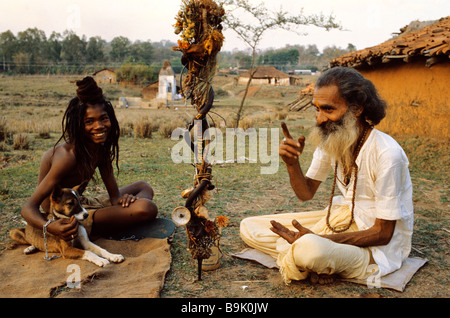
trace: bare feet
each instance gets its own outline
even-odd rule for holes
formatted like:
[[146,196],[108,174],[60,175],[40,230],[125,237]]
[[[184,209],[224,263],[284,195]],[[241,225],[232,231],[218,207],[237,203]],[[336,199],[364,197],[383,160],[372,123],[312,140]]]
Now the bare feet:
[[311,283],[315,284],[319,284],[321,285],[333,283],[336,279],[336,275],[317,274],[317,273],[314,272],[310,272],[310,279]]

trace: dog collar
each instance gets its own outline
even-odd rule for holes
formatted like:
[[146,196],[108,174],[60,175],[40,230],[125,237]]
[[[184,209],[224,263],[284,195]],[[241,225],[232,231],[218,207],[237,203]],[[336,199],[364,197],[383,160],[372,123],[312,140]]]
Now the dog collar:
[[[68,219],[70,218],[65,215],[61,214],[57,212],[53,209],[52,210],[52,214],[60,219]],[[52,222],[56,219],[54,218],[54,219],[50,221]]]

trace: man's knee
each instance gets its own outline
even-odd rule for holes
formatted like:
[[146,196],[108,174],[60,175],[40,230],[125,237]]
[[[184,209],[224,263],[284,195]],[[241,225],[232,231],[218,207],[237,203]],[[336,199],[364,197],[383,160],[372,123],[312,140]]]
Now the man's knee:
[[257,217],[248,217],[241,220],[240,225],[240,232],[241,238],[247,243],[248,238],[253,239],[254,232],[250,229],[254,229],[257,228],[256,225],[255,220],[256,222]]
[[156,218],[156,217],[158,213],[158,209],[156,205],[153,201],[145,199],[138,199],[134,204],[134,208],[135,210],[133,214],[142,221],[150,221]]
[[148,182],[144,181],[138,181],[135,183],[139,190],[139,192],[148,194],[152,199],[154,194],[154,193],[152,188]]
[[317,262],[321,262],[329,255],[328,251],[327,244],[324,244],[326,239],[314,234],[305,234],[299,239],[295,243],[294,257],[297,265],[306,268],[310,269],[314,268]]

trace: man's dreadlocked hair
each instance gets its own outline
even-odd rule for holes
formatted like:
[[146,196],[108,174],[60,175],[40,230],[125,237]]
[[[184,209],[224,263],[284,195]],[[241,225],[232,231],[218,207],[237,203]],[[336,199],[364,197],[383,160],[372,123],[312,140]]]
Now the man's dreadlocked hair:
[[105,166],[109,169],[112,169],[112,163],[114,160],[118,171],[119,148],[118,141],[120,133],[120,129],[112,104],[104,98],[102,90],[97,84],[93,78],[88,76],[82,80],[75,83],[78,87],[76,94],[78,95],[71,100],[66,110],[62,120],[62,135],[56,143],[55,147],[62,139],[75,145],[75,153],[78,171],[84,180],[88,180],[93,174],[95,170],[94,159],[92,154],[90,154],[86,146],[86,142],[84,138],[85,132],[84,118],[88,104],[92,105],[99,104],[103,105],[109,117],[111,124],[111,128],[106,141],[101,147],[100,164]]

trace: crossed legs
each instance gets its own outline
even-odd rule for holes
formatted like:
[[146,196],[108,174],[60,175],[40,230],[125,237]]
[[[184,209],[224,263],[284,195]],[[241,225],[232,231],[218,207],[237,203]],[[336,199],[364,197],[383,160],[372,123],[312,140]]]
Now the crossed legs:
[[120,205],[109,206],[97,210],[95,213],[93,218],[94,230],[97,234],[104,235],[113,234],[118,231],[139,223],[152,221],[157,217],[158,209],[153,200],[154,191],[147,182],[139,181],[119,189],[121,196],[126,193],[137,197],[138,199],[130,204],[127,208]]
[[280,267],[285,281],[304,279],[309,276],[312,282],[327,283],[333,281],[333,275],[349,278],[355,278],[364,279],[367,274],[367,268],[370,263],[370,253],[368,249],[345,244],[339,244],[314,234],[305,234],[291,245],[270,230],[270,220],[275,220],[289,228],[294,229],[291,223],[294,218],[309,229],[325,216],[323,210],[314,212],[305,212],[253,217],[242,220],[240,228],[241,237],[245,243],[277,259],[277,263]]

